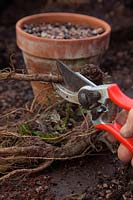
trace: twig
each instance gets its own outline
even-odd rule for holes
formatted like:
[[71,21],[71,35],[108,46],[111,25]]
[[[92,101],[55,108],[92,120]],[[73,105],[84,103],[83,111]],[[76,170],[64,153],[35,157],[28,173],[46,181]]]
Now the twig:
[[24,74],[12,72],[1,72],[0,75],[0,80],[12,80],[27,81],[37,81],[52,82],[60,82],[62,81],[62,77],[60,75],[44,74]]

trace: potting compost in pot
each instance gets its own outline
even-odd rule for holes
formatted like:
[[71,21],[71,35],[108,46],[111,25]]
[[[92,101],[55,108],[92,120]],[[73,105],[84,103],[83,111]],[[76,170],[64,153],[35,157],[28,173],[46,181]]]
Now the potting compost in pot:
[[79,25],[75,25],[69,22],[68,23],[62,24],[58,23],[52,24],[47,23],[37,24],[24,24],[22,28],[23,28],[24,31],[30,34],[32,34],[39,37],[54,39],[81,39],[94,36],[100,34],[104,32],[104,30],[102,27],[92,28],[88,26]]

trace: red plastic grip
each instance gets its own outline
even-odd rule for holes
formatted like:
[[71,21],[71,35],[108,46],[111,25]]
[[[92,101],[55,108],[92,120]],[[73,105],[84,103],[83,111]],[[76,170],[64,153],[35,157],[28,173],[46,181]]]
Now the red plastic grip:
[[[110,99],[111,99],[113,103],[122,108],[126,110],[131,110],[129,109],[133,108],[133,99],[130,98],[123,93],[120,89],[117,84],[111,84],[108,88],[108,95]],[[112,123],[114,124],[99,124],[95,125],[95,128],[104,130],[112,134],[118,141],[124,145],[133,153],[133,138],[125,138],[121,136],[120,131],[120,130],[122,126],[117,122]]]
[[120,107],[126,110],[131,110],[129,109],[133,108],[133,99],[130,98],[123,93],[120,89],[117,84],[113,84],[109,86],[108,89],[108,94],[110,98],[112,101],[113,102]]
[[117,140],[128,148],[131,153],[133,153],[133,138],[125,138],[120,135],[120,133],[121,125],[117,122],[113,123],[115,124],[101,124],[95,125],[95,128],[99,129],[104,130],[112,134]]

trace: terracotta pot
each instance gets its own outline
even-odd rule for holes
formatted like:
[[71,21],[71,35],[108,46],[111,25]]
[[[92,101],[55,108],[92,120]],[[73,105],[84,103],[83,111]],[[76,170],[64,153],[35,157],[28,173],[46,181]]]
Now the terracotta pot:
[[[48,73],[57,74],[56,59],[60,59],[75,71],[79,71],[87,64],[91,63],[96,64],[100,63],[101,59],[108,47],[109,43],[110,34],[111,28],[107,23],[102,20],[90,16],[78,14],[66,13],[46,13],[42,14],[38,14],[22,18],[17,22],[16,27],[17,44],[23,53],[24,59],[27,69],[29,73]],[[70,22],[73,24],[83,25],[87,25],[93,28],[101,27],[105,30],[103,33],[96,36],[90,37],[83,39],[48,39],[40,37],[35,36],[27,33],[22,30],[22,26],[25,24],[29,24],[34,23],[34,24],[41,23],[45,23],[43,22],[50,23],[56,23],[54,22],[65,23]],[[33,91],[38,101],[43,103],[48,104],[49,100],[48,99],[53,99],[54,101],[55,97],[53,93],[53,89],[50,83],[36,82],[32,82]]]

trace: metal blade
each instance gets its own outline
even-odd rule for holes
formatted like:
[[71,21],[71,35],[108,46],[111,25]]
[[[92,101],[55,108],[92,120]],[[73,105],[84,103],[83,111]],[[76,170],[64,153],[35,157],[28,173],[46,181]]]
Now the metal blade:
[[93,82],[86,78],[84,76],[77,72],[72,71],[71,69],[66,66],[68,65],[66,65],[60,61],[57,61],[57,66],[63,78],[64,82],[66,88],[74,92],[79,91],[80,88],[84,86],[88,85],[92,87],[96,87],[96,86]]

